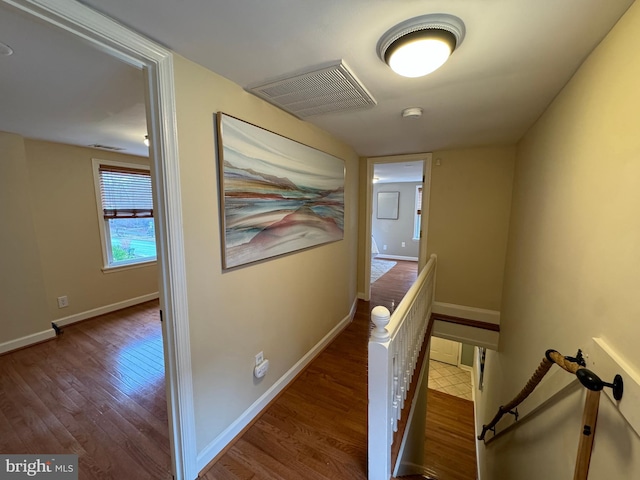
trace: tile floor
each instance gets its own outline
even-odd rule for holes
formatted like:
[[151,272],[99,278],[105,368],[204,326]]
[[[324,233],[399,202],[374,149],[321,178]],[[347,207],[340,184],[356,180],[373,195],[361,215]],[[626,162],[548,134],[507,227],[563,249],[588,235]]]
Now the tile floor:
[[440,391],[463,399],[472,400],[471,372],[462,369],[452,365],[433,360],[430,360],[428,387],[434,390]]

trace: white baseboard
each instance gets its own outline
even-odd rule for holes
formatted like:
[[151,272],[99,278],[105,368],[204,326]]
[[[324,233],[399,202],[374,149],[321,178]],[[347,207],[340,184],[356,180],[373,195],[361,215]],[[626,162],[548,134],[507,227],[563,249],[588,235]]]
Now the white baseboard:
[[159,298],[159,292],[155,292],[150,294],[145,295],[126,300],[112,304],[82,312],[55,320],[53,322],[56,326],[61,327],[75,323],[84,320],[116,311],[125,308],[139,304]]
[[17,349],[22,348],[54,338],[56,335],[54,328],[51,328],[44,331],[32,334],[13,340],[8,341],[0,344],[0,354],[6,353]]
[[470,366],[463,364],[460,363],[458,366],[461,370],[467,371],[473,374],[473,368]]
[[500,325],[500,312],[497,311],[465,306],[441,302],[433,302],[433,313],[437,313],[451,316],[490,323]]
[[295,364],[228,427],[203,449],[197,456],[197,470],[201,471],[248,425],[258,416],[279,393],[284,390],[293,379],[353,320],[356,311],[357,303],[357,298],[353,303],[349,314],[343,319],[322,339]]
[[379,259],[398,260],[413,261],[417,262],[419,260],[418,257],[403,256],[391,255],[382,254],[378,254],[375,258]]

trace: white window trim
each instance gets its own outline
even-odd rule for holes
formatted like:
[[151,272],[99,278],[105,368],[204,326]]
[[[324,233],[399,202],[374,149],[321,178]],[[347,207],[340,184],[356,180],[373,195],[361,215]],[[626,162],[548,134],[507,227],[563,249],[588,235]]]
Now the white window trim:
[[121,271],[127,269],[144,267],[157,263],[157,256],[152,259],[122,261],[115,264],[110,264],[109,246],[107,241],[108,229],[108,225],[103,216],[103,209],[100,185],[100,176],[99,169],[101,165],[106,165],[141,170],[150,171],[150,167],[142,164],[122,162],[92,158],[92,165],[94,181],[94,190],[96,198],[96,203],[97,211],[103,262],[102,271],[106,273],[109,272]]

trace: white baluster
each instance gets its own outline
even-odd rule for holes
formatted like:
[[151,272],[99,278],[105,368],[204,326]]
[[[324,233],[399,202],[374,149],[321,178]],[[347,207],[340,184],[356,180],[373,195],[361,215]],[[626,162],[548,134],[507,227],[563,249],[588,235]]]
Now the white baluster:
[[398,370],[398,361],[397,356],[394,356],[393,361],[393,379],[391,396],[392,400],[392,411],[391,416],[392,420],[393,430],[395,433],[397,430],[397,424],[396,420],[399,415],[400,405],[399,405],[397,392],[399,387]]

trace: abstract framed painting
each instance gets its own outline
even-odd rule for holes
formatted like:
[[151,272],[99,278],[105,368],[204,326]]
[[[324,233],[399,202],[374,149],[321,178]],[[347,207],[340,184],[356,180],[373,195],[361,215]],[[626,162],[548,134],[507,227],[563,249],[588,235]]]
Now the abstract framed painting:
[[345,169],[343,160],[223,113],[217,113],[219,183],[222,231],[222,267],[227,270],[343,239],[344,235],[344,189]]

